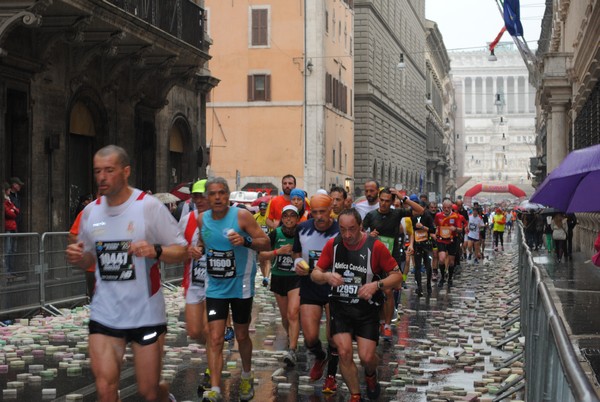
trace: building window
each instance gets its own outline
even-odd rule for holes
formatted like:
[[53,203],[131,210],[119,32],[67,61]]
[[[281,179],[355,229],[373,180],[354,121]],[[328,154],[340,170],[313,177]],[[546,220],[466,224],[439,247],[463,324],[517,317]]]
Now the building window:
[[325,12],[325,32],[328,33],[329,31],[329,14],[327,10]]
[[339,142],[338,152],[339,156],[339,168],[341,172],[342,166],[342,144],[343,143]]
[[265,47],[269,45],[269,8],[251,8],[250,35],[251,40],[250,47]]
[[253,75],[248,75],[248,101],[271,101],[271,79],[270,75],[262,74],[257,74]]
[[336,151],[334,148],[332,151],[332,159],[333,169],[335,169],[336,165]]

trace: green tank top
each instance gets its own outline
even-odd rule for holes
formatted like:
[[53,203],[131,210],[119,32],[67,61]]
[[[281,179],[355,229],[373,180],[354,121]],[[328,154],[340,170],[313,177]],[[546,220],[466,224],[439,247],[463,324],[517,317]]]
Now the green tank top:
[[[291,254],[278,254],[273,260],[272,270],[271,271],[272,275],[285,276],[292,276],[296,275],[294,269],[294,260]],[[294,237],[288,237],[282,232],[282,228],[278,227],[275,232],[275,243],[272,249],[277,249],[288,244],[293,245],[294,241]]]

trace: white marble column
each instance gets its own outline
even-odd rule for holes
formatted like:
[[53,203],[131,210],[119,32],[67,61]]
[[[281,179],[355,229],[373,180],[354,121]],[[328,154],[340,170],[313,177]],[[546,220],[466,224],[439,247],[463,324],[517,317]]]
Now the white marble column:
[[518,75],[513,78],[513,98],[515,103],[514,108],[515,113],[518,113],[519,109],[519,87],[518,85],[519,79]]
[[471,77],[471,100],[470,98],[471,104],[471,108],[472,114],[475,114],[476,112],[476,77]]
[[551,160],[549,163],[549,172],[558,166],[564,159],[567,155],[568,151],[567,145],[568,133],[566,106],[564,102],[551,102],[552,116],[552,140],[553,144],[552,149]]
[[504,104],[504,113],[507,114],[508,114],[509,97],[508,94],[508,78],[509,77],[505,76],[503,78],[503,88],[504,94],[503,94],[505,106]]
[[[496,96],[498,92],[497,89],[497,81],[498,77],[493,77],[492,85],[493,95],[493,99],[492,101],[494,106],[492,107],[495,108],[496,106]],[[493,112],[496,112],[498,110],[493,110]]]

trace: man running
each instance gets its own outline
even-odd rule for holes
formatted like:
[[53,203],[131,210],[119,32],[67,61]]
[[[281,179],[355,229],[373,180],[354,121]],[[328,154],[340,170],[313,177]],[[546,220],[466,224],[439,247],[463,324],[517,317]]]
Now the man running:
[[[335,376],[337,371],[338,357],[329,334],[329,285],[325,284],[319,285],[313,282],[309,276],[320,256],[324,246],[329,239],[335,237],[339,232],[338,223],[331,218],[331,209],[332,199],[328,195],[316,194],[311,197],[310,203],[313,218],[298,225],[293,247],[293,255],[295,259],[295,272],[301,277],[300,284],[300,318],[306,347],[315,357],[314,363],[310,371],[310,381],[318,381],[322,376],[325,365],[328,361],[327,376],[323,385],[323,392],[332,393],[337,391]],[[323,312],[325,308],[327,319],[327,334],[329,346],[329,353],[323,350],[322,344],[319,338],[320,322]]]
[[332,199],[332,215],[333,219],[337,220],[338,215],[340,214],[343,209],[345,209],[344,204],[348,196],[347,191],[341,187],[333,187],[330,191],[330,195]]
[[[362,223],[362,227],[369,232],[370,236],[377,238],[382,241],[399,265],[401,259],[400,252],[399,237],[401,229],[402,218],[406,217],[410,218],[414,214],[418,215],[422,213],[423,209],[419,204],[412,201],[406,195],[401,200],[406,208],[400,208],[390,209],[397,195],[396,190],[385,188],[379,192],[378,204],[378,208],[368,213]],[[393,288],[386,291],[386,300],[382,309],[382,321],[381,335],[388,340],[392,338],[391,323],[394,312],[394,305]],[[412,254],[412,247],[406,252]]]
[[253,376],[251,372],[252,342],[249,333],[257,267],[256,262],[256,252],[269,250],[269,240],[256,221],[251,213],[247,210],[229,206],[230,191],[227,181],[220,177],[207,180],[206,189],[210,210],[200,213],[197,220],[200,233],[200,241],[206,253],[207,269],[206,306],[208,313],[209,338],[208,343],[208,365],[211,375],[211,389],[204,392],[203,401],[213,402],[222,400],[220,385],[221,373],[223,366],[223,352],[225,325],[231,308],[236,338],[242,363],[242,370],[239,391],[240,400],[247,401],[254,397]]
[[442,212],[437,213],[434,220],[436,228],[440,276],[438,287],[443,287],[445,280],[445,271],[448,266],[448,287],[451,287],[453,283],[454,267],[454,260],[457,252],[461,252],[457,241],[455,241],[461,229],[460,224],[460,216],[452,210],[452,201],[446,198],[442,205]]
[[91,306],[89,326],[89,350],[92,371],[95,377],[98,401],[119,401],[118,391],[121,368],[127,344],[130,343],[133,353],[138,391],[146,401],[164,401],[175,400],[168,392],[168,384],[160,382],[164,342],[167,329],[165,303],[160,280],[160,261],[171,263],[182,262],[186,256],[186,241],[178,230],[176,221],[160,201],[140,190],[129,186],[128,181],[131,171],[130,161],[125,149],[110,144],[96,152],[93,161],[93,170],[100,197],[85,208],[81,220],[78,242],[67,246],[66,253],[67,261],[82,268],[96,264],[96,287]]
[[[188,245],[188,258],[185,263],[183,281],[182,285],[186,302],[185,311],[186,328],[188,336],[201,344],[206,344],[208,332],[208,324],[206,310],[206,292],[205,288],[206,278],[206,256],[203,249],[199,244],[199,233],[197,223],[197,216],[208,209],[208,201],[205,195],[207,179],[202,179],[192,184],[191,191],[191,198],[193,207],[187,215],[181,217],[179,225]],[[198,388],[200,398],[206,389],[210,389],[210,370],[206,368]]]
[[378,328],[377,313],[379,308],[378,304],[382,299],[381,291],[385,289],[393,289],[401,286],[402,276],[397,263],[383,243],[368,235],[362,231],[360,214],[354,209],[343,211],[339,217],[340,234],[327,242],[311,276],[316,283],[331,285],[331,317],[330,322],[331,334],[338,349],[341,373],[351,394],[350,402],[361,402],[360,385],[358,371],[353,359],[353,338],[357,343],[357,352],[363,366],[368,397],[374,401],[379,397],[380,391],[376,370],[379,363],[379,358],[376,351],[378,340]]
[[293,175],[289,174],[282,177],[282,188],[283,194],[272,198],[269,204],[267,214],[267,224],[272,230],[280,226],[281,214],[284,206],[291,204],[290,195],[291,191],[296,187],[296,179]]
[[358,211],[362,219],[371,211],[375,210],[379,207],[378,198],[380,188],[379,183],[375,180],[369,180],[364,183],[364,189],[365,199],[357,202],[354,204],[354,208]]

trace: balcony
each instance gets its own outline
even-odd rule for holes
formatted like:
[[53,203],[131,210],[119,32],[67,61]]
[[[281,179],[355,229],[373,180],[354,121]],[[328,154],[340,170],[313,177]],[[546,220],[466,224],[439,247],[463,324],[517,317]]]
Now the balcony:
[[181,40],[198,49],[203,49],[204,29],[204,10],[200,7],[190,0],[104,0],[107,2],[141,19],[167,33]]

